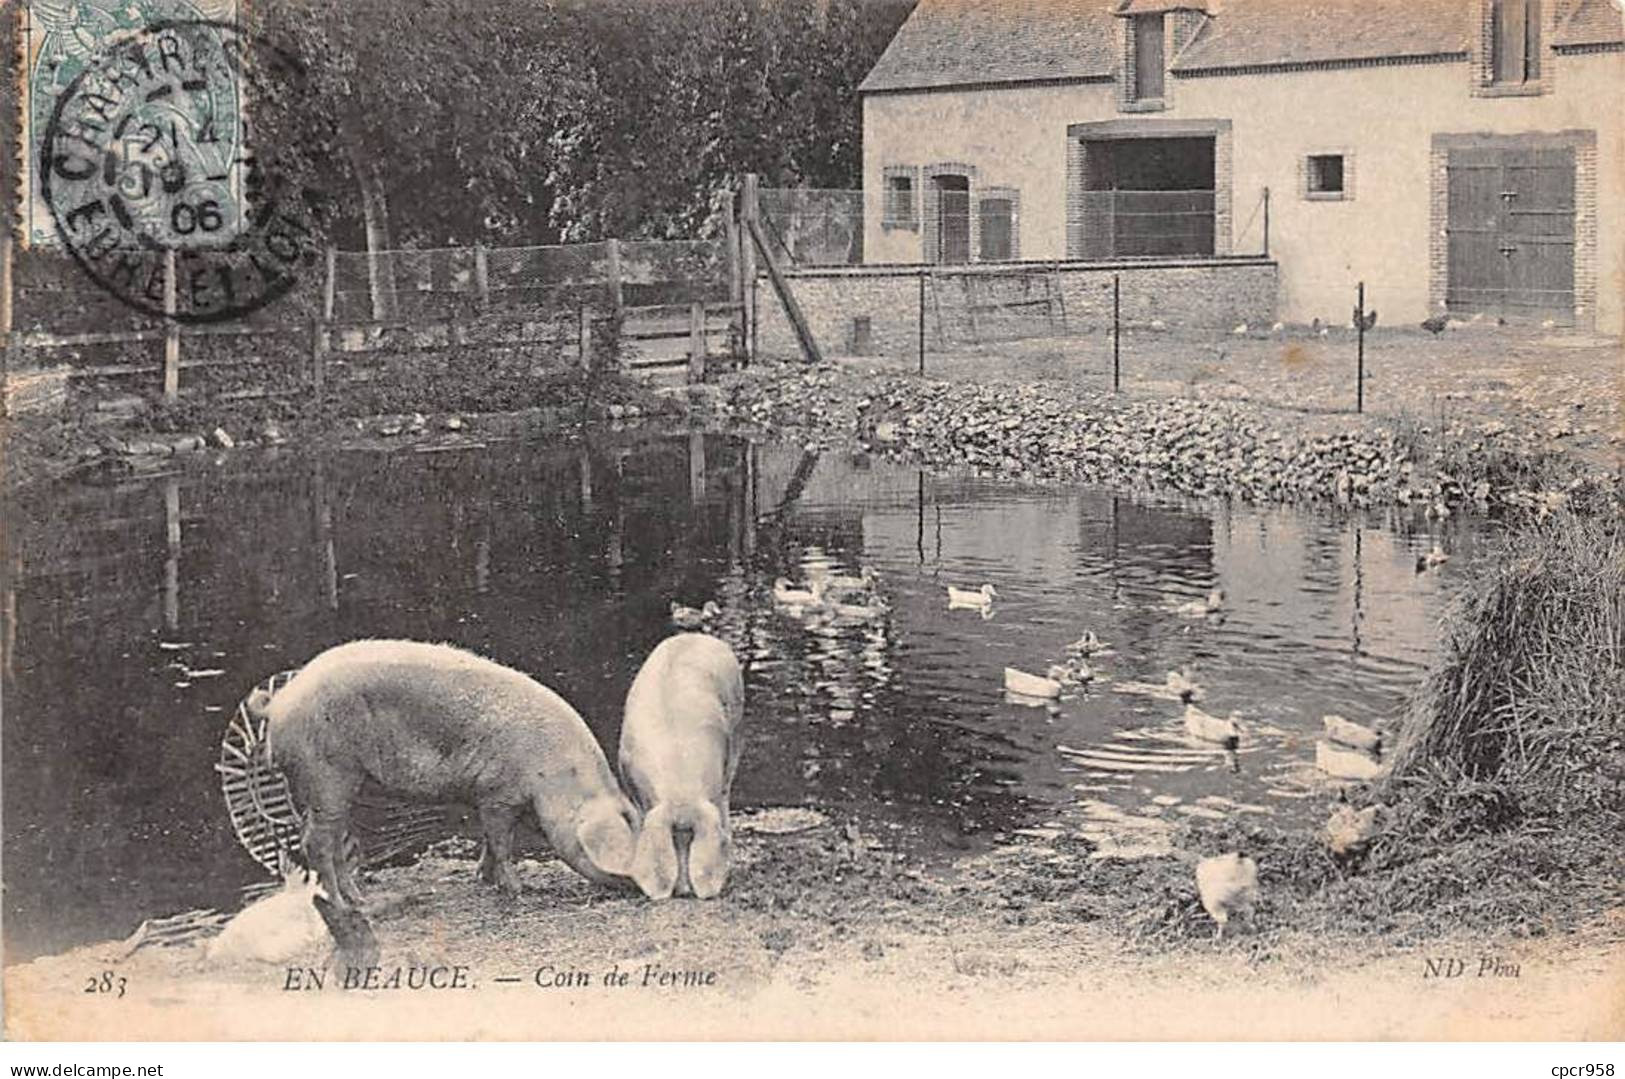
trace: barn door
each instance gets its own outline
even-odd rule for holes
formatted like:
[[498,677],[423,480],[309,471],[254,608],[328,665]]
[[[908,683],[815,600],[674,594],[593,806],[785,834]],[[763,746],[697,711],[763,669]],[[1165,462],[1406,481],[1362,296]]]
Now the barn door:
[[1571,323],[1574,312],[1574,162],[1572,149],[1488,147],[1450,150],[1448,168],[1448,307],[1460,313],[1489,313],[1516,319],[1550,318]]

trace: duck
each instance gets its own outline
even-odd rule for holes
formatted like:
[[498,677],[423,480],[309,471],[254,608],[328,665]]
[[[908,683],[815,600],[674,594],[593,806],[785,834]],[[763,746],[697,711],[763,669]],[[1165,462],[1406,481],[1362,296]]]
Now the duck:
[[780,577],[775,580],[772,592],[774,601],[784,606],[797,607],[818,606],[822,605],[822,583],[814,581],[808,589],[796,589],[788,578]]
[[1420,574],[1443,564],[1449,560],[1448,556],[1436,542],[1428,552],[1418,555],[1416,562],[1416,572]]
[[1106,650],[1108,646],[1100,640],[1094,631],[1090,630],[1084,632],[1077,640],[1066,646],[1066,652],[1074,655],[1089,656]]
[[947,586],[949,607],[974,607],[978,608],[990,606],[998,594],[992,584],[983,584],[977,589],[962,589],[951,585]]
[[877,600],[869,603],[836,602],[831,605],[831,609],[836,616],[845,619],[867,621],[881,617],[886,611],[885,605]]
[[1359,852],[1367,846],[1378,830],[1378,819],[1383,807],[1374,805],[1358,810],[1344,802],[1336,807],[1327,821],[1324,830],[1324,837],[1333,856],[1342,859]]
[[1336,714],[1323,715],[1323,725],[1326,736],[1332,741],[1350,747],[1375,753],[1381,750],[1382,738],[1380,733],[1366,726],[1356,723]]
[[1234,712],[1229,718],[1220,718],[1204,711],[1193,704],[1187,703],[1184,714],[1184,723],[1187,733],[1201,740],[1215,743],[1230,749],[1236,748],[1239,744],[1241,731]]
[[879,574],[871,567],[864,567],[859,576],[847,575],[830,575],[823,579],[824,594],[835,599],[839,599],[870,593],[878,581]]
[[670,623],[679,628],[693,630],[702,628],[708,622],[721,614],[721,607],[714,601],[708,601],[700,609],[684,606],[674,601],[670,605]]
[[1095,681],[1104,680],[1104,676],[1091,667],[1083,656],[1068,657],[1066,664],[1058,664],[1051,667],[1051,676],[1056,677],[1055,672],[1060,672],[1062,682],[1084,685]]
[[1223,607],[1225,596],[1222,588],[1215,588],[1210,591],[1205,599],[1188,601],[1173,608],[1174,612],[1184,617],[1197,618],[1204,617],[1218,613]]
[[1332,778],[1359,781],[1374,779],[1381,774],[1382,768],[1380,761],[1375,755],[1327,741],[1323,740],[1316,742],[1316,767]]
[[1244,914],[1250,917],[1258,899],[1258,867],[1255,860],[1237,851],[1222,855],[1205,858],[1197,863],[1195,873],[1198,895],[1203,908],[1215,922],[1215,939],[1220,938],[1232,915]]
[[1165,685],[1167,692],[1177,697],[1182,703],[1189,704],[1202,699],[1205,694],[1200,686],[1192,680],[1186,671],[1175,670],[1168,672]]
[[[1005,688],[1012,693],[1031,698],[1052,699],[1059,697],[1063,687],[1062,681],[1052,677],[1040,676],[1006,666],[1003,671]],[[1052,667],[1051,673],[1057,669]]]
[[215,962],[250,960],[270,964],[283,964],[308,955],[319,947],[333,943],[330,932],[314,900],[321,892],[315,875],[295,868],[285,876],[282,886],[268,896],[249,905],[229,921],[219,935],[210,940],[205,952],[206,958]]

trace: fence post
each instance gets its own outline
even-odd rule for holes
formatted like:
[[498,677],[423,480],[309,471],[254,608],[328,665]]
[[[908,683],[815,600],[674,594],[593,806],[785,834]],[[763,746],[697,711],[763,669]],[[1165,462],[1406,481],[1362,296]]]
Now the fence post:
[[689,383],[694,384],[703,382],[706,374],[705,308],[703,303],[696,302],[690,304],[690,314]]
[[12,237],[8,226],[0,235],[0,334],[10,334],[13,327],[13,256]]
[[1357,287],[1357,301],[1355,311],[1357,342],[1357,413],[1363,413],[1364,353],[1364,339],[1365,333],[1364,304],[1365,286],[1362,280]]
[[326,341],[326,332],[324,323],[318,320],[311,319],[311,371],[312,387],[316,403],[320,407],[324,401],[325,383]]
[[474,250],[474,275],[479,307],[483,310],[489,307],[490,297],[487,252],[486,246],[482,243],[476,243]]
[[744,349],[744,334],[743,297],[744,287],[741,273],[740,230],[736,219],[738,211],[738,192],[731,196],[730,212],[726,222],[726,239],[729,266],[730,302],[737,305],[740,330],[740,350]]
[[613,238],[607,241],[609,282],[613,309],[618,320],[623,310],[624,302],[623,294],[621,248],[620,241]]
[[163,387],[164,398],[168,402],[175,402],[178,396],[180,341],[180,326],[175,317],[177,310],[177,263],[175,250],[169,247],[165,254],[165,274],[163,299],[166,322],[164,346]]
[[591,328],[588,309],[586,305],[578,305],[579,317],[579,336],[578,341],[580,364],[583,371],[591,371]]
[[1121,331],[1120,308],[1120,274],[1114,274],[1113,283],[1113,330],[1112,334],[1113,350],[1113,394],[1120,392],[1120,347]]
[[330,324],[334,317],[336,306],[336,259],[337,253],[336,246],[330,244],[326,246],[325,257],[326,274],[323,299],[323,322]]
[[[14,363],[15,354],[19,351],[19,345],[13,338],[13,261],[12,238],[8,212],[6,221],[0,234],[0,341],[4,341],[0,348],[0,417],[9,416],[9,401],[10,373],[18,365]],[[12,625],[8,615],[8,628]]]
[[926,291],[926,273],[923,269],[919,275],[918,300],[918,320],[917,324],[918,342],[918,371],[921,376],[925,375],[926,367],[925,358],[926,324],[925,313]]
[[743,289],[745,305],[743,312],[747,357],[747,362],[755,361],[757,349],[757,322],[756,291],[758,271],[755,248],[749,237],[749,225],[759,218],[759,175],[748,172],[744,177],[740,201],[740,218],[742,225],[740,242],[742,261]]
[[1263,190],[1263,256],[1268,259],[1270,251],[1270,188],[1266,185]]

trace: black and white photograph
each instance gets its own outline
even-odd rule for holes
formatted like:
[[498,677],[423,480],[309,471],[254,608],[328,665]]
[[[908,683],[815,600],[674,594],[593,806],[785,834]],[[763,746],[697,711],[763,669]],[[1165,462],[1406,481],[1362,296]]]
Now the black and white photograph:
[[[1527,1074],[1613,1076],[1625,1027],[1625,35],[1622,0],[5,0],[0,241],[0,957],[6,1042],[1584,1042]],[[294,1071],[272,1055],[238,1055],[243,1075]]]

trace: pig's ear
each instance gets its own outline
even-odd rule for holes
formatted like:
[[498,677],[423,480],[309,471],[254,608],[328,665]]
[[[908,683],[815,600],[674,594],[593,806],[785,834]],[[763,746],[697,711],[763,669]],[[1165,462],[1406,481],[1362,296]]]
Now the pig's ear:
[[576,837],[583,851],[595,867],[608,875],[629,876],[634,848],[633,833],[627,821],[616,806],[607,802],[589,808],[583,813],[578,824]]
[[644,817],[637,841],[630,874],[647,897],[657,900],[670,898],[674,892],[679,873],[678,861],[672,835],[672,825],[668,808],[657,805]]
[[720,813],[714,805],[706,803],[700,806],[693,819],[694,831],[688,857],[689,878],[695,896],[702,899],[715,898],[721,891],[728,875],[731,842]]

